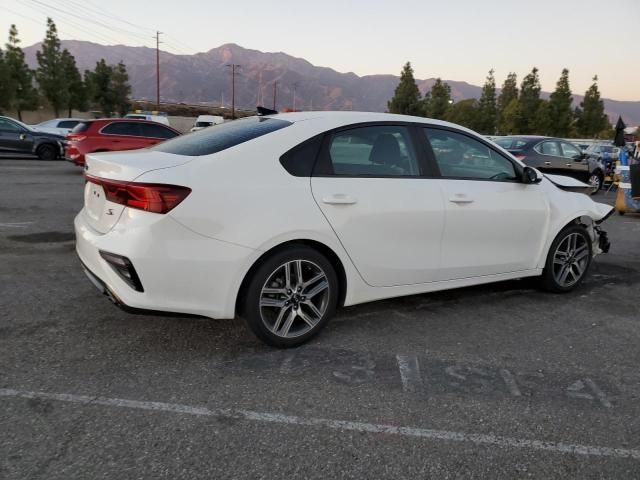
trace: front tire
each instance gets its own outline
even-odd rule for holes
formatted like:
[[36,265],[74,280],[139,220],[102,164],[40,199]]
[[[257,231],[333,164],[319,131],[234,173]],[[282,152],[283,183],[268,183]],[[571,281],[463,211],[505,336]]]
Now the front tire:
[[602,187],[604,179],[603,175],[601,173],[595,172],[590,175],[588,182],[593,188],[594,186],[594,191],[590,194],[592,195],[596,195]]
[[339,287],[337,275],[331,262],[316,250],[305,246],[296,246],[276,253],[266,259],[252,275],[247,286],[240,313],[254,334],[266,344],[280,348],[289,348],[303,344],[319,333],[335,312],[338,301]]
[[39,159],[49,161],[57,159],[57,149],[53,145],[45,144],[40,146],[37,150],[37,154]]
[[550,292],[562,293],[571,291],[581,284],[586,276],[592,257],[592,244],[587,230],[582,225],[570,225],[561,231],[551,245],[541,280],[542,288]]

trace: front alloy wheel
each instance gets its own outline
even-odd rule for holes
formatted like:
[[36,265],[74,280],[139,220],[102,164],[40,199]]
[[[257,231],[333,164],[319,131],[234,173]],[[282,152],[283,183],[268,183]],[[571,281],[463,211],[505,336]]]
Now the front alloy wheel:
[[573,289],[582,282],[588,270],[592,256],[592,244],[586,229],[579,225],[574,225],[564,229],[556,238],[551,246],[543,275],[543,287],[548,290],[558,292],[566,292]]
[[594,187],[594,191],[590,195],[594,195],[601,189],[602,185],[602,179],[600,175],[596,173],[595,173],[590,176],[590,177],[588,182],[590,186]]
[[292,347],[303,343],[318,333],[335,311],[338,295],[338,285],[336,273],[330,262],[318,252],[308,247],[297,246],[288,251],[280,252],[268,258],[257,270],[249,282],[241,312],[253,332],[267,344],[279,347]]

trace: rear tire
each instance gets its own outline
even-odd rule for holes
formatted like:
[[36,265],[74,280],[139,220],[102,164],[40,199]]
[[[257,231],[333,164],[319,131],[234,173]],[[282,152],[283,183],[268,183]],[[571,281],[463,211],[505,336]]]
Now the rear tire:
[[316,336],[334,314],[339,299],[339,287],[338,278],[334,268],[330,261],[316,250],[305,246],[295,246],[272,254],[253,272],[240,305],[240,314],[246,321],[252,332],[266,344],[280,348],[288,348],[300,345]]
[[574,224],[564,228],[557,236],[550,247],[541,280],[541,287],[549,292],[563,293],[571,291],[580,285],[586,276],[592,259],[592,244],[588,233],[584,226]]
[[53,145],[49,144],[45,144],[40,146],[37,150],[37,154],[40,159],[48,161],[55,160],[58,155],[57,149]]

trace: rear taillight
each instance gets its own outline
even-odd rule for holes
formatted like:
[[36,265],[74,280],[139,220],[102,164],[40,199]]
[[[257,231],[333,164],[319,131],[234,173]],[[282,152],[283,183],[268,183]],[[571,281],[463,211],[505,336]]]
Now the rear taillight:
[[82,135],[77,135],[69,134],[71,135],[67,135],[66,140],[68,142],[78,142],[82,141],[86,139],[86,136]]
[[519,154],[520,155],[515,155],[515,158],[520,161],[524,161],[526,157],[527,156],[523,155]]
[[191,193],[191,189],[187,187],[164,184],[142,183],[121,181],[106,179],[89,175],[85,175],[87,181],[102,186],[107,200],[119,204],[132,208],[157,213],[164,214],[170,211],[178,205]]

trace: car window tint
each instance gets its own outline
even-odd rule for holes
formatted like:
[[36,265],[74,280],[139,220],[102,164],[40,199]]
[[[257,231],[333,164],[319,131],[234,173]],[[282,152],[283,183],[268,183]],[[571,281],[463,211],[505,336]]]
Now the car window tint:
[[0,119],[0,130],[4,131],[13,132],[22,132],[25,130],[17,124],[8,120],[4,119]]
[[311,176],[316,160],[319,151],[322,143],[323,136],[322,134],[307,140],[291,149],[281,156],[280,162],[289,174],[296,176],[303,177]]
[[554,141],[546,141],[541,143],[538,147],[541,154],[555,156],[562,156],[559,149],[558,144]]
[[71,133],[79,133],[86,132],[90,127],[92,123],[93,122],[87,121],[83,122],[80,122],[73,128]]
[[75,127],[79,122],[75,120],[68,120],[66,121],[60,121],[58,125],[58,128],[66,128],[71,129]]
[[207,155],[219,152],[237,145],[290,126],[291,122],[279,119],[264,117],[251,117],[208,127],[185,136],[180,136],[151,148],[153,150],[180,155],[195,156]]
[[569,158],[575,158],[581,156],[581,151],[576,147],[569,143],[563,142],[559,145],[561,145],[562,153],[564,157]]
[[420,172],[415,152],[412,146],[408,129],[401,126],[386,126],[360,127],[335,133],[331,138],[328,150],[329,161],[328,165],[330,171],[325,173],[336,175],[355,176],[419,176]]
[[468,136],[454,132],[443,130],[422,128],[431,146],[442,177],[447,178],[463,178],[508,181],[513,181],[517,178],[515,168],[512,162],[484,144]]
[[111,135],[136,136],[142,136],[140,129],[140,124],[132,122],[113,122],[102,128],[101,133]]
[[179,134],[171,130],[160,125],[148,124],[140,124],[143,137],[158,138],[166,139],[175,137]]
[[505,137],[507,138],[499,138],[494,140],[494,144],[495,143],[505,149],[521,149],[526,146],[527,142],[523,140],[516,138],[511,138]]

